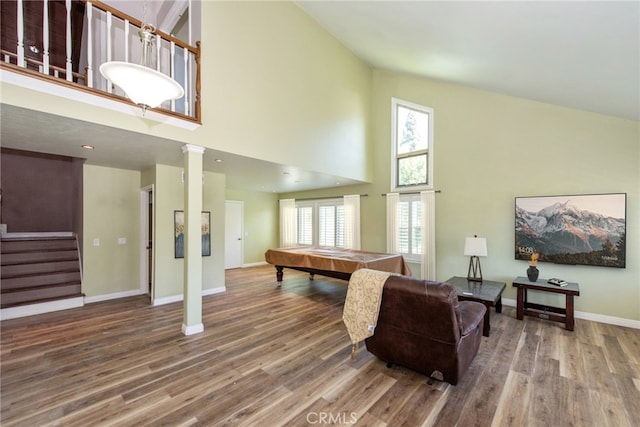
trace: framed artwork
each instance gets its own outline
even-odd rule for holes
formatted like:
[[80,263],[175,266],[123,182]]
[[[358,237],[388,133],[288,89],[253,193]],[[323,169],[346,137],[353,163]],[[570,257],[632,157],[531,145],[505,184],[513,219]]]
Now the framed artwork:
[[[174,213],[174,248],[175,258],[184,258],[184,233],[185,229],[184,220],[184,211],[175,210]],[[202,249],[202,256],[211,256],[211,242],[210,221],[211,213],[204,210],[201,214],[201,227]]]
[[203,211],[201,215],[202,219],[201,220],[201,228],[202,250],[202,256],[211,256],[211,250],[210,217],[210,212]]
[[624,268],[626,263],[626,193],[554,196],[528,197],[515,197],[515,259],[528,261],[533,253],[537,253],[540,261],[546,261],[561,264],[586,265]]

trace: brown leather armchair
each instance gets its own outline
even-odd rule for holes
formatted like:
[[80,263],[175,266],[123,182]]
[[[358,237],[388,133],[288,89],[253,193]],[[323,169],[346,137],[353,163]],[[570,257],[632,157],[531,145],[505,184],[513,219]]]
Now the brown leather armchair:
[[454,288],[447,283],[426,281],[406,276],[389,276],[384,286],[378,320],[374,335],[365,340],[367,350],[382,360],[406,367],[429,376],[438,371],[442,374],[444,381],[456,385],[477,354],[482,336],[482,326],[486,308],[482,303],[467,301],[459,301]]

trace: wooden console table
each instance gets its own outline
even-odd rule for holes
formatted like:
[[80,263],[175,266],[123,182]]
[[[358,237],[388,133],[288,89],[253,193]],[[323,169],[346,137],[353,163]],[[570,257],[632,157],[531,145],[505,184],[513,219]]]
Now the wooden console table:
[[[517,277],[513,282],[513,286],[517,288],[517,319],[522,320],[524,315],[565,323],[565,328],[570,331],[574,331],[574,296],[580,296],[579,284],[570,282],[565,286],[561,287],[547,283],[547,279],[540,279],[535,282],[531,282],[525,277]],[[565,308],[556,307],[528,302],[527,295],[527,290],[564,294],[566,298],[566,303]]]

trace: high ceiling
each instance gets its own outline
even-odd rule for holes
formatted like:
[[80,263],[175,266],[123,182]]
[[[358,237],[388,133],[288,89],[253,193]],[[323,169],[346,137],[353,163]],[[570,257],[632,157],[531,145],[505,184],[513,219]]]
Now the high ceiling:
[[[640,120],[640,1],[390,1],[297,1],[302,9],[358,56],[375,68],[391,70],[509,95],[632,120]],[[90,164],[142,170],[156,163],[182,166],[180,142],[163,140],[161,144],[154,138],[108,127],[10,106],[2,105],[1,120],[2,146],[11,146],[11,141],[20,141],[20,148],[86,158]],[[352,184],[340,178],[207,149],[205,153],[205,170],[227,174],[227,187],[257,191],[285,192]],[[110,150],[81,151],[80,135],[93,134],[93,141],[109,141]],[[135,146],[126,142],[136,140]]]
[[373,67],[411,74],[518,97],[634,120],[640,120],[640,1],[297,1],[298,5],[353,52]]

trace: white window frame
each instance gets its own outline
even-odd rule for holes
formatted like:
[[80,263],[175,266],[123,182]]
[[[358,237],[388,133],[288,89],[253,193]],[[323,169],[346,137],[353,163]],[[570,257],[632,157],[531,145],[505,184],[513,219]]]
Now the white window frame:
[[[319,241],[320,237],[319,233],[320,221],[320,216],[319,212],[321,207],[332,206],[336,207],[340,206],[344,206],[344,198],[332,198],[330,199],[307,200],[296,202],[296,215],[299,215],[299,209],[311,207],[312,209],[312,242],[310,246],[320,246]],[[341,245],[328,246],[330,247],[343,248],[345,243],[344,234],[344,225],[343,223],[342,232],[342,239],[337,234],[335,237],[337,243],[341,242]],[[298,239],[298,245],[309,245],[308,243],[301,243],[300,240],[301,237],[299,232]],[[343,214],[343,222],[344,220],[344,212]]]
[[[402,251],[400,243],[398,249],[400,254],[402,254],[406,261],[411,262],[418,263],[422,262],[424,250],[422,247],[422,241],[420,238],[416,243],[420,248],[414,248],[412,240],[413,231],[416,226],[420,227],[423,234],[425,231],[425,224],[421,224],[423,215],[417,215],[413,210],[413,203],[417,202],[422,205],[421,195],[419,193],[411,194],[400,194],[398,202],[398,210],[400,210],[400,204],[405,203],[409,203],[409,210],[408,243],[408,251]],[[396,231],[399,235],[401,226],[402,226],[399,211],[398,214],[398,222]],[[416,225],[413,220],[417,220],[420,224]],[[423,205],[420,209],[424,209]],[[401,240],[399,236],[397,240]]]
[[[406,191],[414,191],[433,190],[433,185],[434,144],[433,137],[434,110],[429,107],[402,100],[396,98],[392,98],[392,117],[391,158],[391,188],[393,192]],[[397,148],[398,144],[397,137],[398,133],[397,130],[398,122],[397,115],[398,107],[402,107],[420,112],[428,115],[428,145],[426,150],[419,150],[409,153],[397,154]],[[427,154],[427,183],[415,185],[398,185],[398,159],[410,157],[413,154]]]

